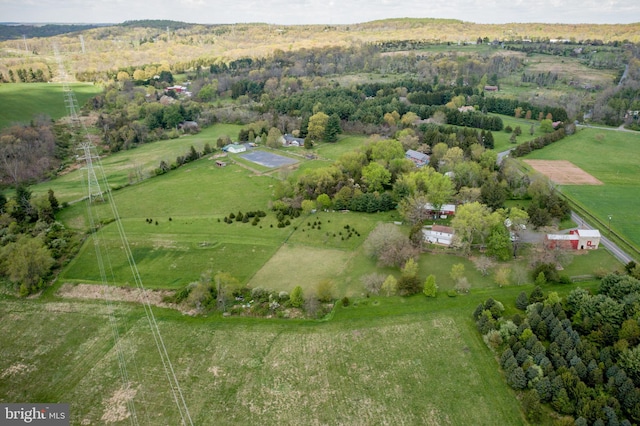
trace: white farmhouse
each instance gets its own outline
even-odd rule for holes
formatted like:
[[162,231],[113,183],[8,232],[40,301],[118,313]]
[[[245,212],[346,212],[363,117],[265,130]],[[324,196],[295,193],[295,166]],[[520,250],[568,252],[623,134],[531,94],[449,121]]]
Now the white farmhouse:
[[425,241],[435,244],[439,244],[449,246],[452,242],[454,234],[454,229],[450,227],[438,225],[433,225],[431,229],[423,229],[423,233]]

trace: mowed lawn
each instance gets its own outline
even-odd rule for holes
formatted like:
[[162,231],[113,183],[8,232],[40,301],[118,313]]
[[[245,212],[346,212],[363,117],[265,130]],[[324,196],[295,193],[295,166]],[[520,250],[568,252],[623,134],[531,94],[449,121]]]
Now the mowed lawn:
[[[349,308],[329,323],[211,318],[188,319],[164,310],[156,310],[160,329],[194,424],[202,425],[359,424],[524,425],[516,396],[505,384],[494,359],[469,320],[469,312],[439,311],[437,302],[420,297],[405,300],[413,312],[404,315],[377,317],[365,314],[366,320],[351,319]],[[3,336],[17,336],[0,340],[0,402],[70,402],[71,424],[129,424],[126,402],[131,398],[141,424],[171,425],[181,423],[142,309],[122,304],[116,306],[121,351],[132,386],[128,391],[124,389],[105,305],[97,303],[67,302],[5,301],[0,307],[3,320],[0,330]]]
[[[68,114],[65,104],[65,97],[62,84],[52,83],[5,83],[0,85],[0,129],[4,128],[16,123],[28,123],[37,115],[44,114],[54,119],[58,119]],[[71,84],[70,87],[73,91],[80,107],[90,98],[102,92],[102,87],[91,84]]]
[[[189,152],[192,145],[198,152],[202,152],[204,146],[207,142],[215,149],[217,139],[225,134],[232,138],[236,138],[241,126],[230,124],[218,124],[207,128],[197,135],[186,135],[179,138],[148,143],[129,150],[116,153],[105,158],[100,161],[103,172],[112,188],[138,182],[140,177],[144,179],[153,176],[161,161],[165,161],[170,165],[175,162],[177,156],[183,156]],[[30,186],[34,196],[46,194],[49,189],[53,190],[60,202],[71,202],[81,199],[87,195],[86,180],[86,172],[83,168],[62,175],[53,180]],[[101,169],[96,168],[96,174],[102,185]],[[84,167],[84,162],[79,160],[78,163],[80,167]]]
[[600,180],[604,185],[592,186],[563,185],[561,190],[599,218],[604,223],[608,223],[608,215],[612,215],[611,228],[631,241],[636,247],[640,247],[640,226],[638,226],[638,212],[640,208],[640,152],[640,134],[619,131],[588,128],[580,130],[574,135],[528,155],[526,159],[568,160]]
[[[145,285],[156,288],[174,288],[198,279],[205,272],[228,271],[244,282],[268,260],[294,228],[278,228],[276,216],[271,212],[256,225],[241,222],[225,223],[223,219],[233,213],[262,210],[267,212],[271,186],[276,181],[266,176],[257,176],[238,166],[216,167],[212,161],[200,160],[172,172],[113,193],[116,205],[133,254]],[[120,285],[133,284],[132,277],[122,247],[120,236],[114,223],[109,223],[98,232],[97,237],[109,259],[109,264],[114,270],[114,281]],[[93,241],[88,238],[77,257],[62,271],[59,281],[90,282],[101,281]],[[82,202],[65,209],[60,218],[68,226],[84,230],[88,225],[86,203]],[[105,203],[97,205],[92,211],[95,223],[106,223],[113,217],[110,206]]]

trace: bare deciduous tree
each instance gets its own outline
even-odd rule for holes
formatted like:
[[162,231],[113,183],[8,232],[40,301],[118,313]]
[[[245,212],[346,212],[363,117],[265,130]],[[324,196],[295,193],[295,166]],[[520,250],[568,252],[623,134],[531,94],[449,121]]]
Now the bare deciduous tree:
[[390,224],[381,224],[370,233],[364,244],[365,253],[377,260],[380,266],[400,266],[405,264],[408,259],[417,257],[418,253],[417,249],[413,247],[408,237],[401,232],[396,225]]

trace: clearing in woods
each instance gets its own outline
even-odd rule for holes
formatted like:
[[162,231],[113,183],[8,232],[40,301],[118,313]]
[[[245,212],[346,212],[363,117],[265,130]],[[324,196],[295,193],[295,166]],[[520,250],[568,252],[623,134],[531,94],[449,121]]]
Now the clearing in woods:
[[593,176],[566,160],[532,160],[528,159],[523,161],[532,167],[536,171],[546,176],[556,184],[567,185],[602,185],[603,183]]

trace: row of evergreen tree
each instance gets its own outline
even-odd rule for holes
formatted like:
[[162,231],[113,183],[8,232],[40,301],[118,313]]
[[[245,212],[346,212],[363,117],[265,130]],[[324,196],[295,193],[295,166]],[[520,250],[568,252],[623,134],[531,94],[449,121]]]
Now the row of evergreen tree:
[[6,76],[0,72],[0,83],[32,83],[45,82],[49,81],[52,77],[52,73],[50,68],[48,68],[46,73],[41,69],[36,69],[35,71],[31,68],[26,69],[24,68],[19,68],[14,71],[13,69],[9,69]]

